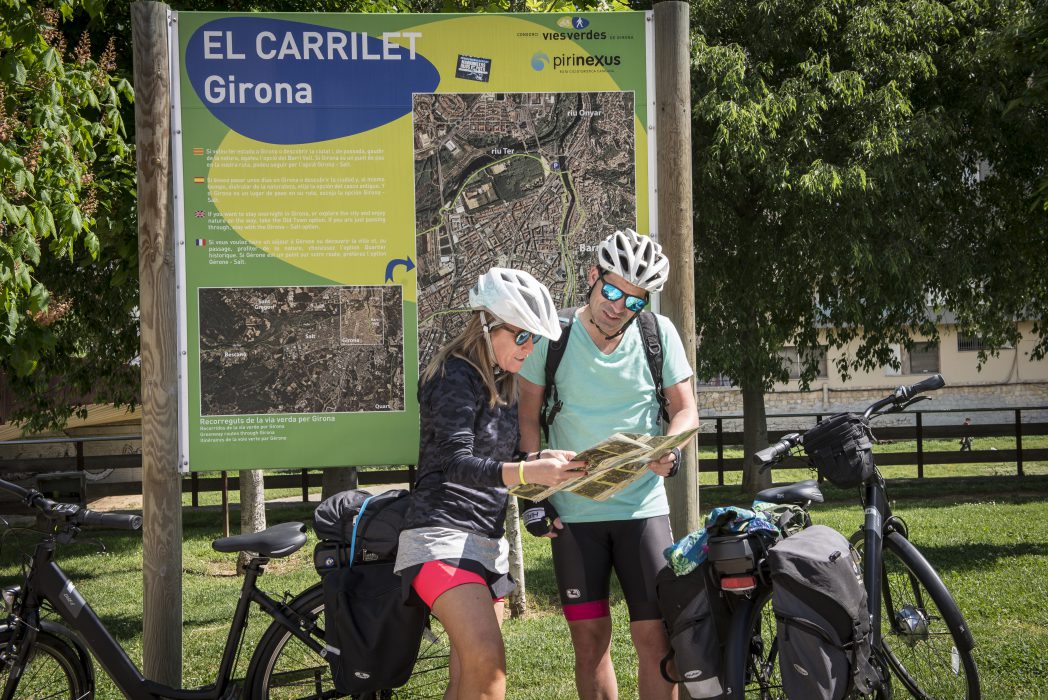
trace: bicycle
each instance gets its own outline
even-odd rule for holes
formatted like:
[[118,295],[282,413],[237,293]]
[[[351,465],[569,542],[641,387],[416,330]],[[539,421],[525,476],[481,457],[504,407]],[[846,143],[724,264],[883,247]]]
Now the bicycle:
[[[324,598],[320,582],[293,596],[287,592],[275,599],[256,585],[270,559],[286,557],[306,544],[305,526],[298,522],[281,523],[261,531],[214,540],[213,548],[222,553],[255,552],[245,569],[244,580],[214,683],[193,689],[172,688],[145,678],[55,560],[56,545],[74,543],[83,528],[140,529],[141,516],[91,511],[76,504],[56,503],[37,492],[0,479],[0,490],[9,492],[36,511],[48,525],[24,567],[23,584],[3,588],[6,619],[0,627],[0,700],[58,698],[79,699],[95,697],[95,678],[91,657],[95,658],[123,695],[134,700],[218,700],[236,697],[257,698],[327,698],[344,697],[335,690],[324,644]],[[411,679],[403,688],[360,696],[353,700],[442,697],[447,678],[448,646],[439,624],[431,617]],[[249,662],[243,683],[232,676],[243,645],[251,604],[272,618]],[[318,548],[338,545],[321,542]]]
[[[973,654],[974,638],[958,606],[937,572],[910,540],[905,522],[890,511],[884,480],[873,463],[871,451],[869,475],[862,479],[859,498],[865,514],[864,522],[849,540],[862,556],[863,582],[867,591],[874,661],[886,672],[877,697],[892,698],[892,675],[914,698],[950,700],[980,698],[980,684]],[[772,587],[766,559],[759,561],[750,587],[744,585],[727,598],[734,604],[725,658],[726,680],[732,697],[785,698],[778,667],[778,644],[775,619],[770,601]],[[890,395],[871,404],[862,415],[847,414],[868,432],[871,418],[903,411],[915,402],[929,398],[920,394],[946,385],[940,374],[910,386],[901,386]],[[816,481],[812,480],[764,490],[756,495],[757,500],[800,506],[807,520],[808,507],[824,499]],[[818,426],[803,434],[793,432],[754,456],[754,460],[766,470],[800,447]]]

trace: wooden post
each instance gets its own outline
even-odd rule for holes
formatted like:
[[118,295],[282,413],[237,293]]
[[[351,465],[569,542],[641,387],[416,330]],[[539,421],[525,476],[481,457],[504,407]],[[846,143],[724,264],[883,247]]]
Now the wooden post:
[[1016,409],[1014,413],[1015,417],[1016,456],[1017,474],[1020,478],[1024,476],[1022,433],[1022,428],[1021,409]]
[[917,469],[917,478],[922,479],[924,475],[923,435],[923,416],[921,411],[915,412],[916,424]]
[[[669,280],[661,296],[662,311],[672,320],[679,331],[690,363],[693,368],[696,342],[694,282],[690,60],[688,2],[669,0],[654,4],[654,43],[656,90],[657,171],[658,235],[672,266]],[[679,537],[699,527],[699,500],[697,455],[694,444],[684,452],[684,464],[678,475],[667,484],[672,529],[675,537]]]
[[177,376],[175,238],[173,219],[170,133],[170,82],[167,41],[168,7],[164,3],[139,1],[132,4],[138,203],[141,349],[143,527],[143,672],[149,679],[176,687],[181,687],[182,633],[182,522],[180,473],[178,466],[177,413],[178,381]]

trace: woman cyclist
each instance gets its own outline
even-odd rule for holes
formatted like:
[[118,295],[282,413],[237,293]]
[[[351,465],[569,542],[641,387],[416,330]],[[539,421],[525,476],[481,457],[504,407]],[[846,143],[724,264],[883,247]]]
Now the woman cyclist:
[[515,587],[508,573],[508,546],[504,536],[507,487],[523,483],[556,485],[580,476],[584,463],[570,461],[576,453],[552,449],[524,455],[518,452],[517,373],[540,335],[556,341],[561,331],[554,305],[547,289],[527,272],[495,267],[482,275],[468,297],[473,314],[465,330],[439,351],[421,374],[419,396],[421,419],[420,455],[411,509],[400,537],[396,567],[408,587],[426,603],[445,628],[451,644],[449,683],[444,699],[505,698],[505,651],[500,629],[504,598]]

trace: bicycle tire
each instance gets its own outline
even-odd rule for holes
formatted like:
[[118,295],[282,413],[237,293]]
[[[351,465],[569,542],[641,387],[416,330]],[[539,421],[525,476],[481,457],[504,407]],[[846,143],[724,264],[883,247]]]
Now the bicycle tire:
[[[77,700],[84,697],[89,697],[93,690],[89,670],[84,668],[84,662],[74,648],[59,636],[40,630],[36,635],[26,666],[20,679],[15,697],[37,700]],[[0,693],[5,688],[9,678],[10,666],[13,660],[9,658],[9,647],[15,631],[8,626],[0,629]]]
[[[345,697],[336,692],[328,661],[310,649],[281,624],[273,622],[264,633],[249,665],[246,684],[250,691],[248,697],[258,700],[270,700]],[[358,697],[353,700],[411,700],[442,697],[447,685],[450,647],[445,633],[437,620],[431,616],[422,640],[422,645],[411,676],[406,684],[399,688]],[[302,592],[291,601],[290,607],[315,625],[313,633],[322,645],[324,640],[324,605],[322,585],[318,583]]]
[[745,698],[758,698],[762,700],[778,700],[786,698],[779,670],[777,649],[778,645],[775,619],[771,601],[771,587],[765,586],[756,590],[751,597],[739,599],[732,614],[726,651],[725,680],[728,697],[738,700]]
[[[920,700],[980,700],[981,692],[977,669],[972,651],[974,644],[969,628],[954,599],[934,569],[917,548],[899,532],[889,532],[884,539],[882,573],[881,653],[894,675],[909,694]],[[852,544],[862,553],[864,543],[861,530],[852,537]]]

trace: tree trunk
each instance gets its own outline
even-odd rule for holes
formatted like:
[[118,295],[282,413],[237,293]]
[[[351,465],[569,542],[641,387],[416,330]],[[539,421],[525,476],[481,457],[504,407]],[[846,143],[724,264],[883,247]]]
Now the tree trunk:
[[743,383],[742,388],[744,421],[743,428],[744,465],[743,470],[743,489],[750,494],[755,494],[759,491],[770,486],[772,482],[771,471],[760,473],[757,465],[752,462],[754,453],[768,446],[767,423],[763,390]]
[[[266,528],[265,495],[263,471],[259,470],[245,470],[239,472],[240,514],[241,534],[260,532]],[[250,560],[252,555],[246,552],[240,552],[237,561],[237,573],[242,575],[247,564]]]
[[517,498],[509,495],[507,504],[506,521],[506,536],[509,543],[509,561],[510,573],[517,585],[515,589],[508,598],[509,608],[511,617],[516,618],[522,616],[526,611],[527,605],[525,584],[524,563],[518,502]]
[[344,491],[358,488],[358,476],[356,467],[341,467],[339,468],[328,468],[323,470],[322,475],[322,491],[321,496],[322,500],[327,498],[332,495]]

